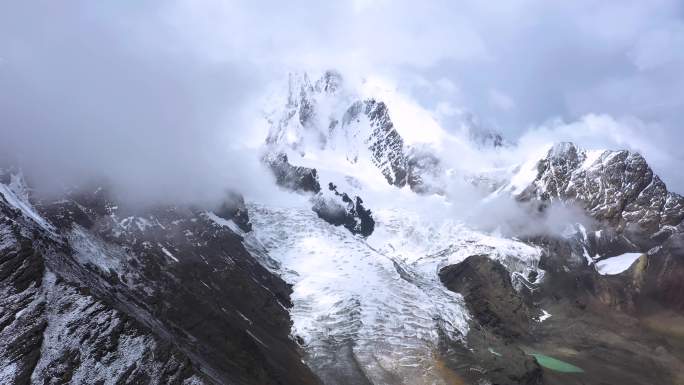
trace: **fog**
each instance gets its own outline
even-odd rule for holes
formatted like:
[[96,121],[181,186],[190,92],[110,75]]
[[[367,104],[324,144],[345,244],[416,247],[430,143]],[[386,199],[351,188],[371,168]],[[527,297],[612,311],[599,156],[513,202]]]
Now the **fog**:
[[684,77],[680,69],[684,61],[683,5],[675,1],[634,2],[585,0],[563,4],[531,0],[506,1],[496,5],[468,0],[422,2],[367,0],[332,2],[255,2],[178,0],[142,2],[36,1],[6,2],[0,6],[0,162],[20,164],[41,191],[54,191],[96,177],[106,177],[124,198],[141,202],[178,201],[210,201],[220,198],[227,189],[236,189],[256,199],[269,196],[268,175],[259,164],[257,147],[266,131],[261,116],[263,97],[272,83],[286,77],[289,71],[334,68],[358,77],[378,75],[391,79],[403,93],[435,115],[447,130],[455,124],[449,111],[464,110],[477,114],[483,125],[497,129],[523,149],[542,141],[573,140],[590,147],[628,148],[642,152],[675,191],[684,191],[684,179],[678,170],[684,156],[678,145],[683,138],[679,127],[684,109]]
[[249,131],[248,113],[259,85],[259,76],[244,63],[213,63],[187,52],[182,46],[170,47],[162,44],[163,34],[148,35],[133,32],[138,15],[122,9],[95,10],[94,5],[83,3],[66,4],[21,2],[11,6],[11,12],[2,12],[0,27],[3,59],[0,68],[0,111],[2,130],[0,149],[5,161],[20,164],[39,190],[52,191],[82,183],[91,178],[103,178],[109,181],[124,199],[144,202],[182,200],[200,202],[218,199],[230,185],[249,191],[258,191],[255,174],[261,172],[256,154],[245,149],[243,142]]
[[538,202],[525,203],[517,202],[509,196],[503,195],[477,205],[470,211],[465,219],[469,225],[484,231],[498,233],[503,235],[523,238],[547,235],[559,237],[569,232],[573,233],[576,229],[572,227],[578,224],[591,229],[596,223],[580,206],[569,203],[553,201],[540,207]]

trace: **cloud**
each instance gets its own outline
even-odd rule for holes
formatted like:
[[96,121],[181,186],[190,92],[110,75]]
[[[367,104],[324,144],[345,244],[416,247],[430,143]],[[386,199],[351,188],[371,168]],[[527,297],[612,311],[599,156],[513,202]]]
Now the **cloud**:
[[[112,181],[124,198],[135,202],[184,201],[202,202],[221,198],[227,187],[236,186],[248,191],[259,191],[254,175],[261,171],[255,154],[244,151],[240,143],[249,136],[249,112],[261,79],[242,62],[216,63],[194,54],[185,46],[163,44],[166,34],[155,30],[161,23],[154,23],[155,14],[144,9],[104,7],[88,2],[63,4],[22,2],[13,4],[10,12],[0,12],[0,45],[4,59],[0,67],[0,112],[2,129],[0,151],[7,162],[19,162],[41,190],[53,191],[64,186],[82,183],[89,178],[104,177]],[[154,22],[142,29],[137,27],[145,22]]]
[[515,108],[515,103],[511,97],[500,91],[495,89],[491,89],[489,95],[490,99],[490,103],[495,107],[500,109],[504,111],[509,111]]
[[458,116],[476,116],[484,126],[498,128],[510,139],[528,143],[535,134],[551,141],[567,138],[598,146],[627,147],[641,151],[675,189],[684,190],[684,178],[675,170],[683,160],[678,145],[684,137],[679,127],[684,118],[684,76],[681,72],[684,10],[677,0],[551,2],[540,0],[513,0],[492,4],[473,0],[395,1],[365,0],[318,2],[191,0],[110,3],[79,1],[58,4],[42,0],[3,3],[0,9],[0,157],[19,159],[49,186],[79,182],[86,177],[103,174],[117,182],[125,193],[143,199],[211,199],[232,185],[259,195],[261,190],[253,175],[262,171],[251,148],[258,144],[265,128],[255,122],[268,84],[292,70],[318,70],[333,67],[358,77],[389,78],[404,99],[440,114],[437,120],[459,129]]
[[590,229],[597,223],[581,207],[572,204],[555,201],[543,207],[534,202],[526,203],[517,202],[509,196],[501,195],[487,201],[475,203],[465,220],[472,226],[485,231],[496,232],[506,236],[521,237],[532,237],[544,235],[558,237],[574,232],[573,227],[578,224]]

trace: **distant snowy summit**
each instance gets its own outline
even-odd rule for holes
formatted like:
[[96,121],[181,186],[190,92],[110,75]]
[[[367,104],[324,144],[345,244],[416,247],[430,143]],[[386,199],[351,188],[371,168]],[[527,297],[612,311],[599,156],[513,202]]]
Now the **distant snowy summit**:
[[540,159],[532,159],[518,167],[508,183],[500,188],[499,193],[504,191],[512,193],[520,200],[536,199],[544,202],[559,201],[576,203],[591,217],[625,237],[627,241],[638,249],[648,249],[661,243],[674,235],[684,234],[684,197],[668,190],[664,182],[656,175],[643,156],[637,153],[628,151],[585,150],[568,141],[552,145],[544,157]]
[[[270,119],[271,126],[266,142],[270,152],[287,152],[291,154],[290,159],[295,165],[300,163],[294,155],[306,157],[323,152],[338,155],[338,159],[353,164],[366,162],[378,169],[389,184],[398,187],[408,186],[416,192],[433,192],[440,189],[436,186],[426,186],[426,181],[439,172],[441,161],[425,144],[408,144],[393,122],[393,113],[384,101],[364,94],[348,86],[339,72],[328,70],[317,80],[312,80],[307,73],[291,73],[289,77],[286,101],[284,107],[277,107]],[[470,122],[467,126],[473,143],[486,146],[501,146],[504,142],[500,134],[490,130],[481,129]]]
[[[319,187],[333,183],[340,192],[353,196],[361,193],[355,180],[375,174],[392,186],[402,188],[406,186],[416,193],[444,193],[453,175],[449,167],[431,145],[406,141],[393,119],[393,112],[388,104],[347,84],[340,72],[329,70],[313,80],[307,73],[293,73],[289,75],[282,106],[275,106],[270,118],[270,129],[266,140],[267,162],[274,171],[280,184],[294,190],[325,194],[329,189]],[[491,175],[473,170],[472,175],[461,176],[469,182],[494,191],[494,195],[507,194],[521,201],[553,202],[557,201],[577,203],[588,215],[618,233],[632,249],[648,249],[675,234],[684,233],[684,198],[669,191],[640,154],[627,151],[585,150],[572,143],[555,143],[545,153],[531,156],[527,161],[500,175]],[[463,113],[461,126],[467,131],[466,137],[475,149],[482,150],[510,146],[498,132],[482,126],[473,114]],[[417,119],[414,124],[428,124]]]
[[360,100],[358,95],[345,89],[342,77],[337,71],[326,71],[320,79],[312,82],[307,74],[290,74],[287,103],[274,120],[266,141],[268,145],[275,149],[291,149],[303,155],[309,151],[322,150],[333,151],[343,155],[348,162],[355,163],[362,157],[366,157],[379,169],[390,184],[401,187],[407,184],[408,163],[404,141],[395,129],[386,106],[384,102],[371,99]]

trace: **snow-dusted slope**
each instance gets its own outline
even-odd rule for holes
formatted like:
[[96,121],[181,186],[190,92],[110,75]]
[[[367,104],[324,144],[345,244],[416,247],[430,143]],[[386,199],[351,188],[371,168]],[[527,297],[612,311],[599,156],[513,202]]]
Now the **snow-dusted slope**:
[[[195,385],[206,383],[203,376],[193,368],[186,355],[150,331],[138,321],[112,307],[110,303],[97,298],[91,292],[92,287],[79,286],[55,274],[56,267],[70,264],[68,243],[57,235],[58,229],[40,214],[30,202],[26,186],[20,174],[11,174],[9,184],[0,184],[0,326],[0,384],[89,383],[112,384],[146,381],[151,384],[172,383]],[[90,249],[87,257],[97,259],[97,250]]]
[[[74,191],[55,201],[32,203],[29,190],[18,173],[0,175],[0,382],[49,383],[51,377],[73,382],[154,383],[319,384],[459,384],[461,374],[482,384],[491,373],[513,383],[540,384],[540,368],[518,347],[519,336],[529,337],[530,329],[562,321],[564,312],[554,309],[552,318],[539,308],[537,295],[557,277],[562,290],[575,290],[586,283],[589,289],[569,293],[573,299],[628,278],[641,290],[660,290],[681,303],[682,266],[673,235],[684,234],[684,199],[668,191],[640,155],[624,151],[586,151],[567,143],[544,148],[519,165],[498,167],[488,174],[456,172],[431,146],[421,146],[417,128],[407,142],[393,120],[389,104],[345,88],[341,75],[330,71],[314,82],[306,75],[291,75],[284,108],[276,106],[263,158],[282,190],[268,202],[225,202],[215,209],[168,206],[138,209],[120,207],[104,189]],[[574,203],[596,220],[596,226],[577,226],[572,234],[543,233],[552,239],[516,238],[478,230],[462,212],[496,198],[533,211],[532,221],[542,217],[550,202]],[[470,132],[475,151],[501,152],[502,138],[492,131]],[[429,125],[434,138],[444,139],[442,128]],[[486,213],[495,224],[505,210]],[[633,265],[634,277],[622,276]],[[413,123],[436,123],[414,117]],[[464,193],[454,189],[480,186]]]
[[[329,71],[316,81],[312,82],[307,74],[290,74],[287,101],[284,107],[272,112],[270,132],[266,141],[270,147],[269,151],[291,151],[292,155],[305,156],[313,152],[324,150],[329,154],[336,154],[339,161],[351,163],[366,162],[375,166],[389,183],[401,187],[407,183],[407,161],[404,141],[394,127],[385,103],[371,98],[367,99],[352,90],[345,88],[340,73]],[[294,156],[292,160],[299,165]]]
[[315,384],[319,382],[302,363],[294,343],[289,337],[290,323],[286,306],[290,305],[288,288],[284,282],[259,264],[243,247],[240,235],[248,227],[241,207],[216,210],[226,217],[188,207],[163,206],[152,209],[122,210],[103,188],[83,189],[66,194],[62,199],[33,204],[28,189],[18,173],[0,173],[0,383],[5,384],[141,384]]

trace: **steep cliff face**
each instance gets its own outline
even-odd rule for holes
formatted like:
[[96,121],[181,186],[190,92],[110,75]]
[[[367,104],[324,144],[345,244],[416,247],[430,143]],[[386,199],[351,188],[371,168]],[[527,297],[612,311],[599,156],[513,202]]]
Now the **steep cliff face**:
[[[596,222],[589,228],[578,226],[579,231],[568,240],[567,252],[559,253],[565,257],[559,261],[547,261],[547,269],[555,269],[560,272],[567,267],[577,270],[589,269],[590,275],[584,277],[585,286],[604,302],[624,310],[635,310],[640,303],[656,300],[667,306],[681,309],[681,301],[670,294],[680,286],[677,279],[684,265],[681,250],[684,238],[684,198],[678,194],[668,191],[665,184],[656,174],[640,154],[627,151],[584,150],[571,143],[557,143],[540,159],[531,159],[517,168],[509,183],[503,185],[496,193],[510,192],[520,201],[538,203],[542,209],[553,202],[576,205]],[[629,266],[636,266],[639,255],[644,259],[637,278],[624,281],[609,276],[630,274]]]
[[[395,126],[387,103],[350,92],[339,74],[330,70],[313,82],[307,75],[291,75],[285,104],[277,106],[262,159],[282,189],[298,193],[268,202],[247,202],[237,193],[227,193],[225,201],[213,207],[159,205],[145,208],[124,206],[105,188],[94,186],[67,191],[59,199],[35,200],[18,172],[0,172],[0,383],[197,384],[447,384],[455,383],[556,384],[528,352],[551,352],[607,373],[579,378],[582,383],[667,383],[679,366],[677,347],[659,346],[662,336],[641,332],[636,316],[646,309],[684,310],[684,200],[667,189],[640,155],[624,151],[586,151],[566,142],[521,165],[495,170],[492,174],[464,173],[438,156],[443,147],[405,141]],[[456,176],[483,188],[482,204],[488,193],[505,195],[507,203],[534,210],[532,220],[542,218],[558,203],[574,205],[592,219],[591,225],[578,225],[572,217],[563,219],[572,231],[517,238],[478,230],[454,212]],[[474,151],[496,152],[509,145],[494,131],[481,130],[472,118],[464,123]],[[650,374],[643,376],[637,363],[649,368]],[[605,349],[616,349],[615,359]]]
[[[346,165],[361,165],[374,168],[388,184],[400,188],[407,186],[413,191],[423,194],[443,194],[451,176],[448,166],[442,162],[434,143],[423,141],[422,135],[411,132],[421,129],[403,123],[404,134],[412,138],[413,142],[409,142],[403,137],[394,120],[401,112],[392,111],[384,97],[392,98],[383,92],[376,93],[360,91],[347,84],[337,71],[327,71],[317,80],[312,80],[307,73],[290,73],[286,96],[279,98],[283,105],[275,106],[269,117],[270,130],[266,139],[267,163],[271,164],[282,153],[287,153],[289,162],[294,166],[299,166],[303,159],[309,167],[316,168],[311,163],[322,158],[333,158]],[[483,127],[472,114],[460,110],[456,119],[463,140],[476,148],[489,150],[507,145],[501,134],[492,129]],[[435,124],[427,113],[425,125]],[[323,185],[332,181],[322,180]],[[437,135],[449,136],[446,132]],[[280,171],[274,170],[278,176]]]
[[289,286],[262,266],[242,245],[246,213],[231,202],[221,217],[212,212],[184,207],[160,207],[143,211],[122,209],[103,189],[82,189],[56,201],[32,202],[19,175],[10,175],[8,184],[0,184],[0,275],[2,292],[0,354],[2,383],[100,383],[221,384],[225,383],[250,384],[318,383],[315,378],[301,361],[297,346],[290,337]]
[[192,363],[180,349],[156,335],[142,323],[115,308],[108,301],[95,297],[90,287],[65,279],[55,271],[72,269],[75,263],[69,242],[58,235],[58,228],[47,222],[28,202],[25,187],[18,175],[6,175],[11,183],[0,185],[0,288],[2,295],[0,310],[0,380],[6,384],[53,383],[112,383],[196,384],[211,383]]
[[385,103],[372,99],[364,100],[354,93],[344,89],[341,74],[328,70],[319,80],[312,82],[307,74],[290,74],[287,102],[283,109],[276,111],[266,143],[275,150],[285,148],[301,154],[317,149],[339,152],[352,164],[366,158],[378,168],[389,184],[401,187],[407,183],[407,164],[404,141],[394,127]]
[[[372,161],[379,169],[389,184],[399,187],[406,185],[407,171],[407,159],[405,153],[405,147],[403,139],[395,129],[389,114],[388,108],[384,102],[369,99],[362,102],[358,101],[353,104],[344,115],[340,129],[354,132],[353,136],[358,135],[365,138],[363,142],[370,151]],[[370,127],[370,132],[365,132],[369,130],[366,125]]]
[[669,191],[640,154],[627,151],[587,151],[579,148],[571,143],[559,143],[552,147],[545,158],[539,160],[533,173],[534,177],[519,195],[520,199],[539,199],[543,201],[558,200],[566,202],[576,202],[592,217],[621,234],[644,250],[660,244],[669,237],[684,232],[684,197]]
[[440,158],[430,149],[423,146],[414,146],[409,149],[407,156],[407,183],[414,192],[421,194],[444,194],[446,190],[447,180],[446,169]]

